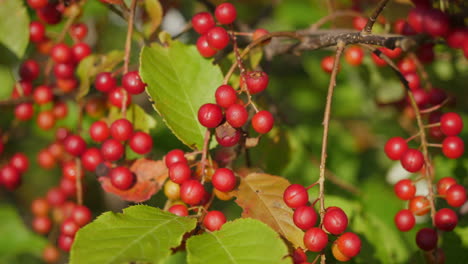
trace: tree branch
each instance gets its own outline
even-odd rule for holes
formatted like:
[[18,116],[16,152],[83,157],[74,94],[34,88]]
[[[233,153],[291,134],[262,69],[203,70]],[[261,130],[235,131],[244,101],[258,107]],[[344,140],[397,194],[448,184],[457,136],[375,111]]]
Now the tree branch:
[[376,8],[372,14],[369,18],[365,26],[361,32],[364,36],[365,35],[371,34],[373,25],[374,25],[378,17],[385,7],[389,0],[381,0]]

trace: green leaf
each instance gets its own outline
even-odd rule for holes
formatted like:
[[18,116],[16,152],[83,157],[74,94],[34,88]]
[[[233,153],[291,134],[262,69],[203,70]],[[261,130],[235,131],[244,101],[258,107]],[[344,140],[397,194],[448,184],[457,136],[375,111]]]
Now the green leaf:
[[162,263],[171,253],[171,249],[180,245],[184,234],[194,229],[196,225],[196,219],[184,217],[180,217],[153,207],[141,205],[136,205],[124,209],[122,213],[118,213],[108,212],[101,215],[97,219],[80,230],[77,234],[72,248],[70,262],[71,264],[76,263],[82,264],[91,263],[116,263],[133,262],[138,261],[152,263]]
[[257,220],[245,218],[224,224],[221,230],[191,237],[187,242],[188,264],[217,264],[221,263],[226,264],[249,264],[292,263],[291,259],[288,255],[288,249],[278,234],[271,229],[265,224]]
[[143,47],[140,57],[140,73],[142,78],[147,85],[147,91],[154,102],[154,107],[163,118],[167,125],[172,131],[183,143],[192,148],[202,149],[206,128],[199,124],[197,116],[198,110],[201,105],[214,102],[214,93],[218,86],[222,84],[222,74],[219,67],[213,65],[211,61],[203,58],[198,52],[194,46],[188,46],[177,41],[173,41],[170,46],[163,46],[155,44],[150,47]]
[[9,98],[10,97],[13,90],[15,84],[15,80],[11,71],[10,67],[3,65],[0,64],[0,87],[2,87],[0,90],[0,100],[4,100]]
[[[140,106],[135,104],[131,104],[127,110],[126,114],[126,118],[133,124],[134,130],[144,131],[148,133],[152,129],[156,127],[157,123],[155,119],[150,115],[143,110]],[[109,122],[110,124],[116,120],[122,118],[121,112],[119,108],[115,107],[111,107],[109,115]]]
[[13,0],[0,0],[0,17],[3,19],[0,19],[0,43],[6,46],[10,50],[15,53],[18,58],[22,57],[25,51],[29,41],[29,17],[26,9],[23,5],[23,1]]
[[115,50],[103,55],[91,55],[82,60],[78,66],[77,71],[78,76],[80,80],[80,84],[79,91],[77,95],[77,100],[87,95],[91,86],[91,82],[97,74],[101,73],[99,72],[112,71],[122,60],[125,54],[121,51]]
[[26,227],[14,208],[9,205],[0,204],[0,217],[1,221],[0,228],[0,263],[10,258],[18,255],[27,253],[40,256],[42,250],[48,241],[42,237],[35,234]]
[[163,15],[163,9],[159,1],[160,0],[146,0],[144,1],[145,5],[145,9],[148,14],[150,21],[144,25],[144,32],[146,36],[149,36],[155,32],[161,24]]

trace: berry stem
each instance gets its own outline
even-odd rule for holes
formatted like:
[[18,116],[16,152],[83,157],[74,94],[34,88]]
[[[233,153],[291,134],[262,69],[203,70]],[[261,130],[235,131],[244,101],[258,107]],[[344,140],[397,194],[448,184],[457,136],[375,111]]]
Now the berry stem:
[[82,167],[81,160],[78,156],[76,159],[75,157],[76,169],[77,174],[76,179],[76,191],[77,203],[78,205],[82,205],[83,203],[83,194],[81,177],[80,176],[82,172]]
[[211,136],[210,130],[208,128],[205,133],[204,142],[202,153],[202,157],[200,162],[201,164],[201,171],[202,175],[201,180],[201,184],[204,184],[205,180],[205,169],[207,160],[207,156],[209,148],[209,144]]
[[442,148],[442,144],[428,143],[427,142],[427,146],[430,147]]
[[437,105],[433,106],[429,108],[424,109],[420,111],[421,114],[425,114],[433,112],[441,108],[447,104],[451,99],[452,98],[446,98],[444,101]]
[[[123,74],[126,74],[128,71],[130,59],[132,42],[132,37],[134,26],[134,19],[137,0],[132,0],[130,7],[129,14],[128,22],[128,26],[126,38],[125,49]],[[132,96],[126,93],[123,93],[122,112],[122,117],[125,118],[126,116],[127,105],[127,101],[129,100],[128,96]]]
[[373,25],[374,25],[378,17],[385,7],[389,0],[381,0],[378,5],[375,9],[372,14],[369,18],[365,26],[361,32],[362,35],[367,35],[371,34]]
[[419,136],[420,136],[420,132],[418,132],[414,134],[405,140],[407,141],[405,142],[409,142]]
[[440,122],[436,123],[424,125],[424,128],[426,128],[439,127],[440,126]]
[[[325,188],[324,189],[326,167],[327,149],[328,137],[329,123],[331,111],[331,107],[334,88],[336,85],[336,78],[338,71],[340,58],[345,46],[345,42],[339,41],[337,46],[333,69],[331,73],[326,102],[323,121],[323,127],[322,147],[321,151],[320,172],[320,176],[318,181],[319,185],[319,195],[318,199],[320,200],[320,211],[321,225],[322,225],[325,212],[324,194]],[[321,254],[321,263],[325,264],[326,258],[325,254]]]

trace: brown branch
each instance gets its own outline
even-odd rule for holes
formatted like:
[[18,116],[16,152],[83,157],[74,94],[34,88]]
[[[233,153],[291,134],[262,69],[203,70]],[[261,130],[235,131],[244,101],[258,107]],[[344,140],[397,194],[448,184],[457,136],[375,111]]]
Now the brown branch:
[[371,34],[373,25],[374,25],[378,17],[385,7],[389,0],[381,0],[378,5],[375,9],[372,14],[369,18],[365,26],[361,32],[364,36],[365,35]]
[[[132,37],[134,26],[134,19],[137,0],[132,0],[129,12],[128,26],[126,38],[125,49],[123,74],[126,74],[128,71],[130,59],[132,42]],[[127,117],[126,116],[127,105],[127,101],[131,99],[129,99],[130,94],[123,92],[123,99],[121,113],[123,118]]]
[[78,206],[83,204],[83,192],[81,176],[83,167],[82,169],[81,159],[77,157],[76,159],[75,157],[76,173],[77,171],[76,180],[76,194]]

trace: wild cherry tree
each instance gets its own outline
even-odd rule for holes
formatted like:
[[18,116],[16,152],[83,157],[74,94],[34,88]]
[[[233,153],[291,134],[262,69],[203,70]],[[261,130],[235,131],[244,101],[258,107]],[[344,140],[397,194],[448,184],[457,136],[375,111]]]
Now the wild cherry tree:
[[290,263],[467,263],[468,234],[466,186],[467,160],[464,155],[465,86],[468,79],[468,5],[463,1],[428,0],[280,1],[54,0],[0,0],[0,49],[4,55],[0,59],[0,108],[2,112],[0,136],[0,213],[4,224],[0,225],[0,263]]

